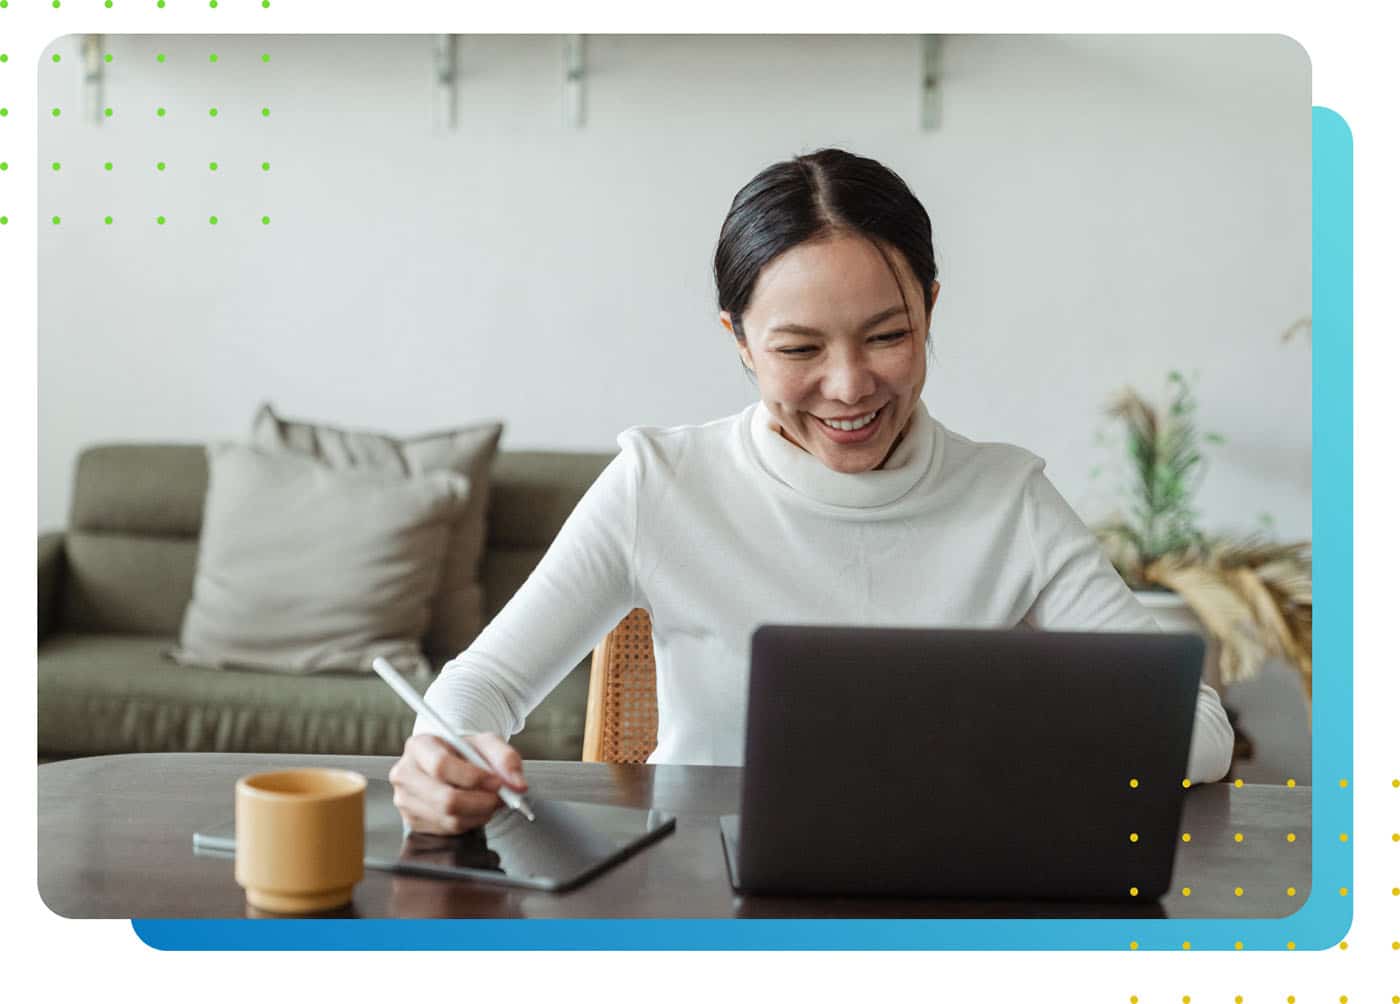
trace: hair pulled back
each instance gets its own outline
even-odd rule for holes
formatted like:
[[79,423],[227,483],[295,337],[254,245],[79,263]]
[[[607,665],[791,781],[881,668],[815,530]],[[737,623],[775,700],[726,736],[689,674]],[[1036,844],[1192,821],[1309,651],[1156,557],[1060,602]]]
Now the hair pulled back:
[[[930,219],[922,205],[899,176],[877,161],[831,147],[773,164],[763,170],[737,193],[722,226],[715,254],[714,269],[719,309],[729,312],[736,339],[745,340],[741,321],[763,267],[780,254],[807,241],[848,233],[864,237],[876,247],[898,282],[898,273],[886,250],[893,247],[903,255],[923,291],[925,314],[932,308],[931,287],[937,276]],[[910,307],[899,284],[906,314]]]

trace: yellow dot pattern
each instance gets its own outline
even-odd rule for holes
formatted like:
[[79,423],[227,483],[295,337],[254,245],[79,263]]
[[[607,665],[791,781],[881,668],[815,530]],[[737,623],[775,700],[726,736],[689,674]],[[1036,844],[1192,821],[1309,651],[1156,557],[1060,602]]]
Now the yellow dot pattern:
[[1181,837],[1181,841],[1188,843],[1191,841],[1191,834],[1188,832],[1184,832]]

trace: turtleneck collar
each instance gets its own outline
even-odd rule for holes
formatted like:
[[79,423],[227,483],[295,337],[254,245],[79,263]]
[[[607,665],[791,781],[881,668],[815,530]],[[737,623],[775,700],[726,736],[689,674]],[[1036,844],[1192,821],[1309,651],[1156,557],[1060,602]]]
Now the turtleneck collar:
[[908,431],[881,469],[856,473],[843,473],[832,470],[811,454],[785,439],[777,429],[777,422],[761,401],[750,408],[749,436],[761,464],[767,472],[802,496],[822,504],[844,508],[867,509],[891,504],[906,495],[930,469],[934,461],[938,437],[936,424],[920,399],[913,413]]

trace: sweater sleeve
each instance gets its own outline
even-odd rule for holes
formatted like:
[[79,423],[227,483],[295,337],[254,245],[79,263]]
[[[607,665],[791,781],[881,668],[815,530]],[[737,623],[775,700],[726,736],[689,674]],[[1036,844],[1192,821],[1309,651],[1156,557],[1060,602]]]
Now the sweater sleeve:
[[[425,694],[425,700],[459,733],[491,732],[506,738],[522,730],[526,717],[626,613],[638,605],[633,568],[639,476],[636,452],[624,446],[623,452],[608,465],[578,503],[531,575],[465,651],[449,661]],[[415,724],[414,733],[439,731],[421,715]]]
[[[1161,630],[1149,612],[1140,604],[1111,565],[1094,535],[1043,474],[1043,461],[1037,460],[1027,484],[1023,514],[1037,566],[1036,594],[1025,621],[1032,626],[1048,630],[1147,631]],[[1234,733],[1216,692],[1202,681],[1195,710],[1195,722],[1189,751],[1187,776],[1194,782],[1217,781],[1227,773],[1233,753]]]

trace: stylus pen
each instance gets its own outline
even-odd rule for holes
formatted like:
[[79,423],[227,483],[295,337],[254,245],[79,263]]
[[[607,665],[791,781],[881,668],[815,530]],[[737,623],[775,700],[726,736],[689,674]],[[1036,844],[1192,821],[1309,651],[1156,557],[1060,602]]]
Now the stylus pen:
[[[490,773],[497,773],[471,745],[458,737],[455,732],[435,710],[431,708],[406,680],[383,657],[376,657],[372,662],[372,668],[394,691],[402,700],[418,713],[426,717],[440,729],[442,736],[454,749],[475,766]],[[521,795],[505,786],[504,781],[497,794],[509,808],[519,812],[532,823],[535,817],[529,805]]]

